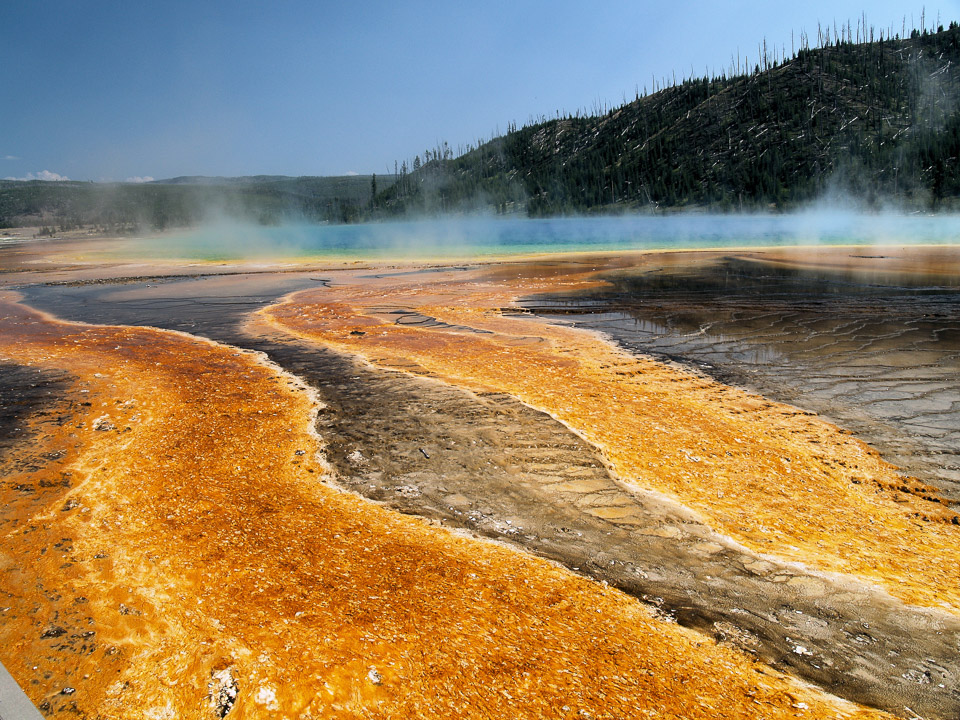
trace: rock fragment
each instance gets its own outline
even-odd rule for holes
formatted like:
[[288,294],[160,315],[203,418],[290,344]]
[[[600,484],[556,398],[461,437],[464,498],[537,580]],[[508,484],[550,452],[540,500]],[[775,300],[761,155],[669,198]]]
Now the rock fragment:
[[210,703],[216,717],[222,719],[229,713],[236,701],[239,691],[239,687],[236,679],[233,675],[233,667],[229,667],[211,672],[211,678],[208,685]]

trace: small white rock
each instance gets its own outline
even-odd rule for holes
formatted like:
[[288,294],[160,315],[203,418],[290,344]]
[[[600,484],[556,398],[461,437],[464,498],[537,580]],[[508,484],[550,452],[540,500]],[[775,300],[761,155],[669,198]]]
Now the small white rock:
[[256,703],[264,706],[271,711],[276,711],[279,707],[276,696],[276,691],[273,687],[266,685],[261,685],[258,689],[255,698]]

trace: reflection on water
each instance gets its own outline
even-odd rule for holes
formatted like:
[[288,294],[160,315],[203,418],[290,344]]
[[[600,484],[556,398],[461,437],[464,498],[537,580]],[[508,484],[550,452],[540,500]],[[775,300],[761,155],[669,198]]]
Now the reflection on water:
[[529,307],[579,325],[606,333],[629,349],[684,363],[721,379],[821,414],[866,438],[902,469],[942,488],[953,501],[960,501],[960,288],[929,284],[930,276],[896,277],[897,283],[882,283],[874,276],[868,282],[835,271],[799,272],[729,258],[704,265],[624,271],[608,276],[613,286],[584,298],[536,298],[528,301]]

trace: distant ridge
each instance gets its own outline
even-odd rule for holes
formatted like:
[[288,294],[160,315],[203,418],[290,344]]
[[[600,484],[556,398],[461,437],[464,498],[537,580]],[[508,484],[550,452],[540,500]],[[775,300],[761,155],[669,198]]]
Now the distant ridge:
[[[0,227],[38,225],[44,235],[92,225],[104,232],[129,233],[195,225],[211,217],[233,217],[243,221],[269,225],[285,222],[354,222],[363,218],[369,207],[373,188],[373,176],[295,177],[261,175],[235,178],[195,176],[185,176],[142,183],[115,183],[105,184],[84,182],[0,181]],[[394,177],[377,178],[378,187],[389,187]]]
[[172,178],[152,180],[147,184],[168,185],[204,185],[213,186],[236,185],[250,185],[288,182],[292,181],[305,182],[317,181],[321,183],[328,181],[346,180],[348,182],[357,182],[356,178],[360,178],[363,182],[370,183],[372,175],[355,175],[325,176],[301,176],[267,175],[239,176],[235,177],[221,176],[180,176]]
[[218,176],[180,176],[168,179],[151,180],[149,184],[196,185],[232,185],[264,183],[275,182],[293,179],[289,176],[273,175],[257,175],[253,176],[230,177]]

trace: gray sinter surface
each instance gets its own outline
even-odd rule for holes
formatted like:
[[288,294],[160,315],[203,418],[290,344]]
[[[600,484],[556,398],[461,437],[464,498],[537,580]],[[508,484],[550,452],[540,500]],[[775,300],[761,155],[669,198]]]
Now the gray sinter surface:
[[960,288],[854,282],[850,279],[745,265],[731,259],[711,266],[664,273],[655,268],[638,273],[611,275],[612,288],[577,297],[543,296],[528,299],[526,306],[533,311],[607,334],[624,348],[681,363],[720,380],[817,413],[867,440],[903,471],[939,488],[946,499],[960,504]]

